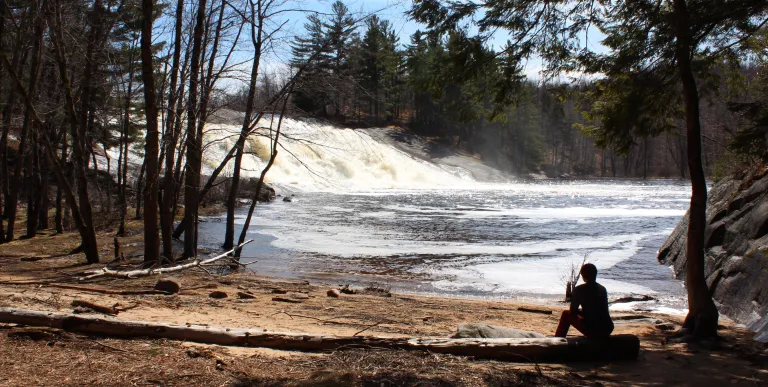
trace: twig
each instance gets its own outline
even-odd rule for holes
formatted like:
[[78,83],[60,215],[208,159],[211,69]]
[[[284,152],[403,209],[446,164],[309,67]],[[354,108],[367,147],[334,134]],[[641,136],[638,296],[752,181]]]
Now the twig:
[[359,334],[368,330],[369,329],[379,325],[380,324],[386,321],[387,320],[381,320],[357,332],[352,335],[353,337],[358,335]]
[[130,353],[130,352],[125,350],[104,344],[98,341],[91,341],[94,343],[103,347],[114,350],[119,352],[126,353]]
[[294,317],[304,318],[311,319],[318,321],[322,323],[327,323],[341,325],[358,325],[360,324],[351,323],[347,323],[334,320],[328,320],[310,316],[295,314],[291,314],[284,311],[280,311],[278,312],[273,314],[268,317],[271,317],[280,314],[284,314],[288,316],[292,319]]

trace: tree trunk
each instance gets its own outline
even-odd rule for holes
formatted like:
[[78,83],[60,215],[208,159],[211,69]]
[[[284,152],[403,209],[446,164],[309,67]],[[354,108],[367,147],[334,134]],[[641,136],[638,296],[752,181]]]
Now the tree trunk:
[[[64,209],[62,203],[63,189],[61,184],[57,184],[57,188],[55,221],[55,225],[57,234],[62,234],[64,231],[64,226],[63,222],[64,216]],[[60,161],[60,165],[66,165],[67,156],[68,150],[67,135],[67,131],[66,127],[62,127],[59,129],[61,132],[61,139],[62,149]],[[65,176],[69,174],[64,174]]]
[[200,77],[200,61],[203,31],[206,19],[206,0],[199,1],[193,36],[193,43],[189,84],[189,93],[187,121],[186,156],[185,199],[185,217],[187,221],[185,229],[186,235],[184,241],[184,257],[195,257],[197,253],[196,226],[199,201],[199,184],[200,180],[202,151],[200,147],[197,130],[198,108],[198,94]]
[[142,0],[141,45],[142,73],[144,84],[144,95],[146,118],[146,133],[145,152],[146,174],[146,188],[144,192],[144,262],[159,262],[158,207],[158,156],[159,150],[158,127],[158,110],[156,98],[152,52],[152,33],[154,0]]
[[[92,211],[89,197],[85,164],[85,135],[82,131],[86,125],[78,125],[78,116],[75,110],[75,105],[69,73],[61,35],[63,30],[61,21],[60,8],[57,3],[50,12],[55,15],[52,23],[51,32],[54,43],[59,74],[66,99],[65,107],[68,114],[73,151],[72,159],[74,167],[75,179],[79,201],[76,209],[72,207],[73,216],[80,232],[82,246],[88,263],[98,263],[99,257],[95,230],[93,224]],[[96,5],[101,6],[101,0],[96,0]],[[66,201],[70,202],[69,196]],[[71,202],[70,206],[75,205]]]
[[[32,125],[31,108],[27,107],[25,110],[24,117],[20,134],[20,140],[12,180],[9,182],[10,186],[10,193],[7,199],[7,213],[5,214],[8,221],[5,240],[10,241],[14,239],[14,227],[16,218],[17,210],[18,195],[21,188],[21,180],[22,169],[27,161],[27,144],[30,134],[30,125]],[[40,63],[42,52],[42,42],[45,25],[43,15],[44,8],[40,7],[35,10],[36,18],[34,37],[34,42],[32,50],[32,57],[29,68],[29,75],[27,87],[27,92],[31,98],[35,95],[39,77]],[[31,224],[35,229],[30,233],[29,226],[27,229],[27,235],[31,237],[36,235],[36,226],[36,219],[32,219]],[[26,206],[34,212],[34,206],[29,199]]]
[[146,157],[142,163],[139,174],[137,180],[136,192],[135,196],[136,200],[135,213],[135,220],[141,220],[142,218],[141,206],[145,188],[144,184],[144,180],[146,169],[147,162]]
[[692,192],[689,213],[689,222],[686,243],[686,285],[689,311],[683,325],[683,331],[698,338],[716,336],[719,315],[706,283],[704,271],[705,255],[704,251],[705,243],[707,188],[702,164],[701,129],[699,117],[699,97],[697,87],[691,66],[692,51],[688,12],[685,0],[673,0],[676,29],[676,55],[678,70],[682,80],[686,119],[688,165],[691,178]]
[[[248,93],[247,97],[245,114],[242,125],[240,135],[235,146],[236,150],[234,166],[230,189],[226,204],[227,212],[225,231],[225,239],[222,248],[229,249],[234,246],[234,236],[235,232],[234,227],[236,201],[238,196],[240,181],[240,172],[245,143],[249,133],[254,107],[261,53],[263,24],[261,1],[257,1],[258,8],[251,1],[251,11],[253,20],[256,21],[256,26],[251,26],[251,36],[254,47],[255,53],[253,61]],[[257,190],[256,198],[259,192]]]
[[164,140],[165,152],[165,166],[164,185],[161,212],[160,210],[162,242],[163,247],[162,254],[166,259],[173,260],[173,249],[172,232],[174,216],[174,204],[176,185],[174,173],[174,164],[178,134],[174,127],[177,119],[178,79],[181,53],[184,0],[178,0],[176,9],[174,50],[171,69],[168,108]]
[[125,234],[125,223],[127,216],[127,182],[128,152],[129,148],[128,133],[131,123],[130,110],[131,112],[131,102],[133,98],[134,59],[133,54],[134,48],[133,43],[129,52],[128,83],[123,105],[123,125],[121,126],[120,153],[118,172],[118,181],[121,183],[118,188],[119,192],[118,197],[121,213],[121,217],[116,235],[121,236]]

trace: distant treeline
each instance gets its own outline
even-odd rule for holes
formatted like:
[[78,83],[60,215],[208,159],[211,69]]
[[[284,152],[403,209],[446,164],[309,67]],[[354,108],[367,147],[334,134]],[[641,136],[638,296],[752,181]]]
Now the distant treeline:
[[[360,24],[342,2],[335,2],[328,16],[309,15],[303,36],[293,46],[293,70],[306,63],[312,63],[303,69],[304,75],[291,97],[299,112],[353,126],[403,125],[417,133],[481,157],[486,161],[510,172],[521,174],[542,172],[549,176],[650,177],[686,178],[687,173],[685,127],[681,100],[677,115],[659,118],[667,126],[661,135],[641,137],[627,131],[632,138],[625,150],[604,144],[589,130],[601,117],[595,117],[594,105],[603,103],[595,82],[583,79],[520,80],[505,100],[489,91],[505,80],[504,65],[486,45],[468,49],[460,34],[437,35],[416,32],[404,46],[391,23],[373,15]],[[755,60],[751,66],[730,68],[724,63],[710,79],[701,81],[708,86],[701,100],[704,169],[708,175],[721,173],[718,161],[727,164],[734,135],[744,125],[743,112],[734,105],[760,99],[756,85],[766,84],[758,75],[763,62]],[[479,57],[488,58],[481,69],[473,68]],[[471,71],[488,75],[467,77],[462,74]]]

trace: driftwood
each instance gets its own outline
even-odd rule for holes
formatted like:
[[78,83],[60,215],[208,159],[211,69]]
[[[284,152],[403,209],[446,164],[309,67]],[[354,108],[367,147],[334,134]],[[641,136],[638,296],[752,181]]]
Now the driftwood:
[[104,294],[115,295],[168,295],[169,293],[164,291],[158,290],[120,290],[106,289],[90,287],[86,287],[63,284],[44,284],[44,286],[65,289]]
[[224,258],[228,256],[238,249],[254,240],[249,240],[220,255],[204,260],[196,259],[188,263],[174,266],[161,268],[153,268],[124,271],[113,270],[106,267],[94,272],[90,272],[86,277],[80,278],[81,281],[102,277],[123,278],[128,279],[148,276],[158,274],[163,274],[181,271],[187,269],[205,266]]
[[266,332],[261,329],[235,329],[187,324],[183,325],[153,322],[120,320],[115,318],[89,315],[78,315],[11,308],[0,308],[0,323],[12,323],[30,326],[45,326],[73,332],[129,338],[141,337],[170,339],[231,346],[263,347],[282,350],[325,351],[357,346],[426,351],[432,352],[511,361],[578,361],[635,359],[639,352],[639,338],[631,335],[617,335],[605,340],[590,340],[583,338],[491,339],[389,338],[365,336],[338,336],[285,332]]
[[113,307],[109,307],[97,304],[89,301],[76,299],[72,301],[71,305],[74,307],[80,307],[89,309],[99,313],[110,315],[116,315],[120,312]]

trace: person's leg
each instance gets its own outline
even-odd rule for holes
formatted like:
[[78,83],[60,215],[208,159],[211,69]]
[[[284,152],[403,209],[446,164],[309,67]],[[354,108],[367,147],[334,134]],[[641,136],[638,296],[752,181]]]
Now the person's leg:
[[570,323],[573,327],[585,336],[588,337],[592,336],[588,333],[582,316],[577,315],[575,316],[571,316]]
[[556,330],[555,337],[566,337],[569,329],[571,325],[571,319],[572,321],[571,315],[569,310],[567,310],[562,312],[560,320]]

